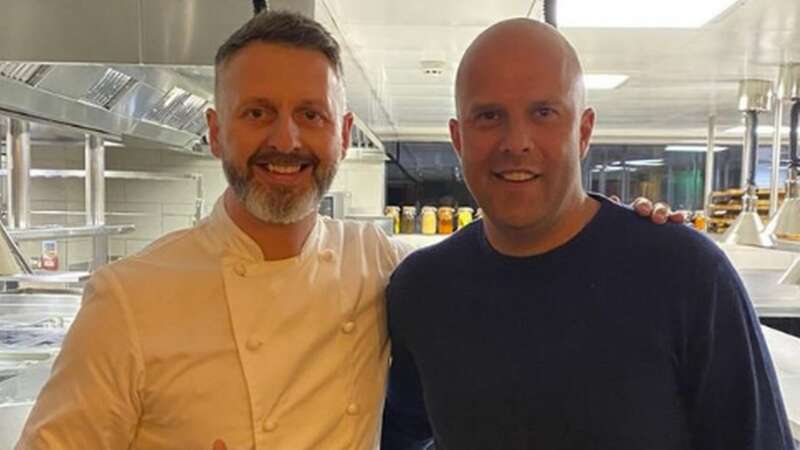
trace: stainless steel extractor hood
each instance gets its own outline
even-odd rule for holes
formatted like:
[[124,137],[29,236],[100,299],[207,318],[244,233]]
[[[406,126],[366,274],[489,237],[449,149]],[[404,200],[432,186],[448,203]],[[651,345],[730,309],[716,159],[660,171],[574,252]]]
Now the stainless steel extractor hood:
[[35,0],[0,0],[0,94],[0,114],[101,135],[112,142],[193,152],[204,152],[203,137],[206,131],[204,112],[213,100],[213,58],[217,48],[229,34],[252,16],[253,6],[250,0],[118,0],[73,0],[69,2],[54,2]]
[[[67,2],[36,0],[0,0],[0,90],[0,114],[103,136],[108,141],[139,147],[168,148],[182,151],[208,153],[203,138],[206,131],[204,111],[213,101],[213,59],[218,46],[236,29],[253,16],[253,0],[71,0]],[[329,9],[319,7],[321,0],[270,0],[271,9],[287,9],[320,20],[343,45],[346,79],[351,79],[350,85],[369,86],[369,81],[347,45]],[[382,105],[371,88],[363,92],[353,89],[347,99],[358,113],[370,105]],[[35,128],[31,140],[37,141]]]
[[151,66],[124,66],[21,63],[3,62],[0,66],[0,114],[102,135],[111,141],[134,142],[139,146],[151,146],[191,152],[199,150],[206,130],[204,111],[211,103],[213,88],[210,81],[196,82],[173,69]]

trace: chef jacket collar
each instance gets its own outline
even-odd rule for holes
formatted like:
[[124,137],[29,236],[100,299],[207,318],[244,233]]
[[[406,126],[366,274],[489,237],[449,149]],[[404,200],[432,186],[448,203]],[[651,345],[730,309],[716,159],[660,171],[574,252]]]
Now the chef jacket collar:
[[[255,263],[265,262],[263,258],[263,254],[258,244],[237,225],[229,216],[224,205],[224,194],[218,198],[208,219],[215,235],[214,238],[220,239],[223,248],[223,252]],[[322,218],[318,214],[314,226],[302,247],[299,255],[282,261],[288,262],[292,261],[301,262],[317,250]]]

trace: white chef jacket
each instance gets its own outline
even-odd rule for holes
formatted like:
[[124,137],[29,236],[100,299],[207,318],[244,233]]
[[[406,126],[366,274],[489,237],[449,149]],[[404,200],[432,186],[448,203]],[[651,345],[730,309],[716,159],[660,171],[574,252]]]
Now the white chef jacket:
[[385,388],[389,353],[383,292],[389,275],[408,249],[391,241],[375,225],[318,218],[299,256],[284,260],[264,261],[259,246],[233,223],[219,200],[211,216],[194,228],[166,235],[138,254],[100,269],[87,285],[82,306],[63,343],[62,350],[24,428],[17,450],[64,449],[209,450],[217,437],[225,440],[230,450],[375,449]]

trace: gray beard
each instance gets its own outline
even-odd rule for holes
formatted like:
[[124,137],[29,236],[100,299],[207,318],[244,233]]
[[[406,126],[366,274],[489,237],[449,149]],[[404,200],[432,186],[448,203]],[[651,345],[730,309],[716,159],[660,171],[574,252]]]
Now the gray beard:
[[286,225],[298,222],[312,213],[318,210],[321,199],[328,191],[338,170],[338,161],[327,167],[319,165],[314,168],[312,185],[310,189],[299,191],[293,188],[281,187],[270,187],[262,186],[253,180],[252,168],[248,165],[246,174],[242,175],[227,158],[223,157],[223,169],[229,184],[237,198],[249,213],[262,221],[269,223]]

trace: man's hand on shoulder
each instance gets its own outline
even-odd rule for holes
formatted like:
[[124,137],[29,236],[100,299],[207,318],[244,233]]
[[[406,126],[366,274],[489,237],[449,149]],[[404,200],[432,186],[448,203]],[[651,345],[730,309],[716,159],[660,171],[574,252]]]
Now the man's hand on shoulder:
[[[683,211],[672,211],[669,204],[658,202],[654,204],[652,201],[644,197],[638,197],[629,205],[642,217],[649,217],[652,222],[656,224],[663,224],[667,222],[680,223],[684,223],[686,216]],[[620,199],[616,196],[610,196],[611,200],[621,204]]]

